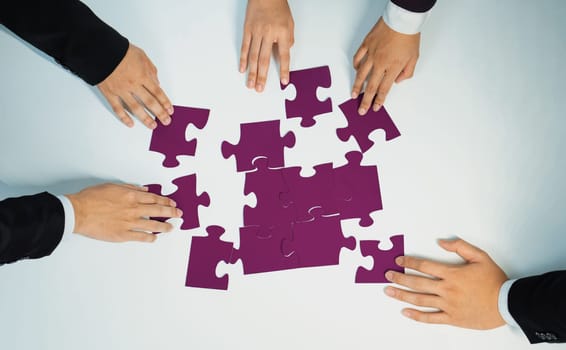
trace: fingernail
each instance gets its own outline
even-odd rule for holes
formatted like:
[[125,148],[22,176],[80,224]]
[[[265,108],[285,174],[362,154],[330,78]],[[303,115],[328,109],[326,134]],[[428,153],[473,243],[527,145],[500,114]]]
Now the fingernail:
[[256,90],[259,92],[262,92],[264,88],[263,84],[259,84],[256,86]]
[[366,109],[362,108],[361,107],[358,111],[359,114],[361,115],[365,115],[366,113]]
[[150,123],[150,127],[151,129],[155,129],[157,127],[157,123],[155,121]]
[[374,112],[376,112],[382,107],[380,106],[382,105],[378,104],[373,106],[375,107],[373,108]]
[[355,99],[359,96],[358,95],[356,92],[352,92],[351,94],[351,98],[354,99]]
[[403,259],[404,261],[403,257],[398,257],[395,259],[395,263],[398,265],[402,265],[403,263]]
[[385,273],[385,277],[388,281],[392,281],[393,275],[394,274],[390,271],[388,271]]
[[178,217],[182,217],[183,213],[183,211],[179,209],[177,209],[177,215]]
[[171,206],[176,207],[177,205],[177,204],[174,200],[170,200],[170,202]]
[[164,120],[164,124],[163,122],[164,125],[169,125],[171,123],[171,119],[170,117],[166,117]]
[[255,81],[253,80],[249,80],[248,83],[248,88],[253,88],[255,84]]
[[239,69],[240,74],[241,73],[244,73],[245,72],[245,68],[244,65],[241,65]]
[[395,296],[395,291],[394,289],[390,287],[386,287],[385,290],[385,294],[391,297]]
[[169,106],[167,110],[169,114],[169,115],[173,115],[174,113],[174,108],[175,107],[171,106],[170,107]]
[[288,78],[283,78],[281,81],[281,82],[283,85],[287,85],[288,83]]
[[411,318],[412,313],[408,310],[403,310],[402,313],[405,317]]

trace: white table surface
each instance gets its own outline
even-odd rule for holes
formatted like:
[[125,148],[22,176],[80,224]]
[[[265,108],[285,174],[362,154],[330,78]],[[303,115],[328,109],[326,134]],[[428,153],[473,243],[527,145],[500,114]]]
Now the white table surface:
[[[439,1],[423,33],[421,56],[414,79],[395,86],[385,104],[403,135],[386,144],[380,131],[375,133],[376,146],[366,154],[365,163],[379,165],[384,210],[374,213],[375,225],[361,230],[354,221],[343,223],[344,232],[360,239],[384,239],[396,233],[406,233],[406,253],[449,261],[458,261],[435,245],[438,238],[460,236],[486,249],[512,278],[564,268],[566,173],[564,157],[565,106],[566,3],[562,1],[450,1]],[[0,116],[0,178],[3,196],[49,190],[62,194],[103,180],[139,183],[166,182],[189,173],[198,173],[198,189],[209,193],[213,204],[200,210],[201,226],[220,224],[228,230],[225,239],[237,242],[243,204],[255,201],[243,195],[243,174],[236,173],[234,159],[224,160],[219,152],[222,139],[237,143],[240,123],[281,118],[283,129],[296,132],[297,147],[285,151],[287,165],[308,167],[330,161],[343,165],[345,152],[356,147],[354,142],[340,143],[333,130],[346,124],[337,106],[348,98],[354,75],[350,58],[381,12],[385,1],[291,1],[296,27],[291,69],[330,65],[333,86],[319,95],[332,97],[334,112],[318,119],[316,128],[300,129],[297,119],[284,120],[284,100],[290,93],[279,90],[276,67],[272,64],[266,90],[262,95],[245,89],[245,79],[237,70],[245,1],[86,1],[97,14],[146,51],[158,68],[161,83],[175,104],[211,108],[210,122],[203,131],[190,130],[199,138],[196,158],[182,157],[180,168],[161,168],[161,155],[147,151],[151,132],[138,123],[132,130],[120,125],[92,88],[4,30],[0,31]],[[340,266],[243,276],[241,263],[218,267],[231,276],[228,293],[183,287],[191,235],[204,234],[204,228],[164,235],[154,244],[110,244],[79,238],[62,243],[52,256],[41,260],[21,262],[0,268],[0,342],[3,349],[525,349],[530,347],[524,335],[505,327],[486,332],[419,324],[400,316],[403,304],[383,296],[383,285],[354,285],[355,267],[372,265],[356,251],[342,250]]]

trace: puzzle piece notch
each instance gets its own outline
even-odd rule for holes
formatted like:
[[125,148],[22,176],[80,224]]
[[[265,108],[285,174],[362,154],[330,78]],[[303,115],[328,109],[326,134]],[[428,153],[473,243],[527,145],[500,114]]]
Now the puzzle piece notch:
[[316,124],[314,117],[318,115],[332,112],[332,102],[330,97],[321,102],[317,96],[317,88],[331,88],[331,76],[329,66],[321,66],[302,70],[291,71],[289,77],[289,82],[287,85],[279,84],[283,91],[290,84],[294,85],[296,92],[295,100],[290,100],[286,99],[285,103],[286,115],[287,118],[302,118],[301,123],[301,127],[310,127]]
[[164,155],[163,166],[169,168],[178,166],[179,162],[176,157],[182,155],[190,156],[194,156],[196,152],[197,139],[186,140],[186,131],[189,124],[193,124],[197,129],[203,129],[207,124],[210,110],[204,109],[181,106],[174,106],[174,112],[172,116],[170,125],[166,126],[161,123],[159,119],[156,119],[157,127],[153,130],[149,150],[160,153]]
[[293,234],[292,239],[286,238],[283,241],[283,254],[287,256],[292,255],[297,255],[299,267],[310,267],[338,265],[340,253],[343,247],[353,251],[356,246],[356,241],[354,237],[344,237],[342,230],[339,216],[334,216],[324,217],[322,208],[317,207],[310,210],[313,219],[307,222],[295,223],[293,226]]
[[240,125],[240,138],[239,143],[235,145],[225,141],[222,142],[221,149],[223,157],[227,159],[234,155],[236,162],[236,167],[238,172],[254,170],[253,160],[258,157],[264,157],[268,159],[269,168],[277,168],[285,166],[284,157],[284,147],[290,148],[295,145],[295,136],[293,132],[289,132],[283,136],[280,135],[280,120],[273,120],[251,123],[244,123]]
[[368,136],[375,130],[382,129],[385,133],[385,140],[388,141],[395,139],[401,135],[398,129],[383,105],[377,112],[370,108],[366,114],[362,116],[358,112],[359,107],[363,98],[363,93],[358,98],[349,100],[339,105],[339,107],[342,111],[348,122],[348,126],[344,128],[339,128],[336,132],[339,139],[345,143],[349,138],[353,136],[358,144],[362,153],[364,153],[372,147],[374,143]]
[[371,256],[373,259],[373,267],[369,270],[361,266],[356,270],[355,283],[386,283],[390,282],[385,277],[385,273],[390,270],[401,272],[404,272],[404,269],[395,263],[395,258],[404,255],[404,235],[395,235],[390,238],[393,245],[390,250],[383,250],[379,249],[380,240],[364,240],[360,241],[360,251],[364,257]]
[[264,158],[259,158],[254,161],[255,171],[245,173],[245,179],[244,194],[247,195],[254,193],[256,200],[256,207],[251,207],[246,205],[244,208],[244,226],[251,226],[258,225],[262,226],[283,223],[288,223],[293,221],[295,214],[292,208],[288,207],[284,207],[279,198],[281,193],[288,193],[289,190],[283,178],[282,169],[272,169],[268,167],[268,159]]
[[282,243],[284,239],[288,239],[292,237],[291,222],[284,224],[280,224],[269,227],[250,226],[240,228],[240,244],[239,249],[234,249],[232,253],[231,263],[235,263],[240,259],[242,262],[244,275],[293,269],[298,267],[297,257],[293,255],[285,256],[282,251]]
[[[199,227],[200,225],[198,213],[198,207],[203,206],[208,207],[210,204],[210,198],[207,192],[203,192],[199,195],[196,194],[196,174],[191,174],[176,179],[171,182],[177,186],[177,190],[174,192],[165,196],[173,200],[177,203],[177,208],[181,209],[183,212],[182,218],[183,222],[180,228],[184,230],[187,230]],[[152,184],[150,185],[145,185],[148,187],[148,191],[163,196],[161,185]],[[164,221],[168,218],[154,218],[159,221]]]
[[375,211],[383,209],[377,166],[365,166],[360,164],[363,158],[362,153],[355,151],[346,153],[347,164],[335,169],[335,176],[338,186],[347,190],[349,200],[338,202],[342,205],[339,210],[341,219],[347,219],[360,218],[359,224],[363,227],[368,227],[373,224],[373,220],[369,214]]
[[233,243],[223,241],[219,238],[225,233],[225,228],[218,226],[208,226],[206,229],[208,236],[192,236],[191,245],[187,270],[185,286],[211,289],[228,290],[228,278],[227,274],[217,278],[216,271],[217,265],[222,261],[229,263],[231,260],[231,256],[233,248]]

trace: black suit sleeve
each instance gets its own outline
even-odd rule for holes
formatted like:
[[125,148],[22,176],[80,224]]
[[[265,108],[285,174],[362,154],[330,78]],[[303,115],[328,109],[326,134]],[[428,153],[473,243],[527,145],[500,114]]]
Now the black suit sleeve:
[[52,57],[59,63],[73,72],[89,84],[96,85],[110,75],[125,55],[129,45],[128,40],[96,16],[88,7],[78,0],[1,0],[0,5],[0,22],[17,35],[23,39]]
[[0,202],[0,265],[27,258],[34,259],[50,255],[58,245],[63,235],[65,222],[63,207],[59,199],[46,192],[34,195],[7,199]]
[[509,292],[508,299],[508,307],[511,314],[531,343],[549,342],[558,343],[566,342],[566,271],[557,271],[521,279],[514,282]]
[[400,7],[411,12],[416,12],[421,13],[429,11],[435,4],[437,0],[390,0],[395,4]]

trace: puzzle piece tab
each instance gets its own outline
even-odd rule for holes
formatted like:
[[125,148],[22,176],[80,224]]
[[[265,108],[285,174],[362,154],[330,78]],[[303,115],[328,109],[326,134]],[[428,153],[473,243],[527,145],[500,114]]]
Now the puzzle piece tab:
[[[331,74],[328,66],[318,67],[293,71],[290,72],[289,84],[294,85],[296,92],[296,96],[294,100],[286,100],[285,103],[286,114],[287,118],[302,118],[301,126],[308,127],[315,125],[314,117],[321,114],[332,112],[332,106],[331,97],[321,102],[317,97],[317,90],[319,87],[326,88],[330,88],[331,84]],[[288,85],[281,84],[281,89],[284,90]]]
[[394,139],[401,135],[399,131],[383,105],[376,113],[370,108],[366,114],[362,116],[358,112],[359,107],[363,98],[363,93],[355,99],[351,99],[339,105],[339,107],[342,111],[348,122],[348,126],[344,128],[340,128],[336,130],[337,135],[341,141],[346,142],[352,136],[354,137],[359,146],[362,153],[364,153],[372,147],[374,143],[368,136],[375,130],[380,129],[384,130],[386,142]]
[[295,146],[295,137],[293,133],[289,132],[282,137],[280,134],[280,120],[268,121],[240,124],[240,139],[238,144],[234,145],[224,141],[221,145],[223,157],[227,159],[233,155],[236,157],[236,167],[238,172],[254,170],[253,160],[257,157],[267,157],[269,168],[276,168],[285,166],[284,157],[284,147],[289,148]]
[[360,248],[361,252],[364,257],[369,256],[373,257],[373,266],[371,270],[369,270],[363,267],[358,267],[355,278],[355,283],[386,283],[390,282],[385,277],[385,273],[390,270],[401,272],[404,272],[404,269],[396,264],[394,260],[398,257],[404,255],[404,235],[396,235],[389,238],[394,246],[389,250],[383,250],[379,249],[380,240],[364,240],[360,241]]
[[213,289],[228,290],[228,275],[225,275],[220,278],[216,276],[216,269],[218,264],[222,261],[229,263],[231,259],[231,255],[233,248],[233,244],[228,242],[222,241],[220,238],[225,232],[224,228],[217,226],[208,226],[206,229],[208,236],[204,237],[200,236],[192,236],[185,286]]
[[192,124],[199,129],[203,129],[208,121],[209,110],[182,106],[174,106],[174,112],[171,118],[171,125],[165,126],[156,118],[157,126],[153,131],[149,149],[151,151],[162,153],[165,157],[163,162],[163,166],[168,167],[175,167],[179,165],[177,158],[180,155],[194,156],[196,152],[197,139],[193,139],[189,141],[186,140],[186,131],[189,124]]
[[283,253],[286,255],[297,255],[299,267],[309,267],[339,265],[339,259],[341,248],[346,248],[350,250],[354,250],[356,246],[356,241],[354,237],[345,238],[342,232],[340,220],[339,216],[322,217],[323,212],[321,208],[313,208],[310,213],[314,218],[313,220],[294,224],[292,241],[288,238],[283,241]]

